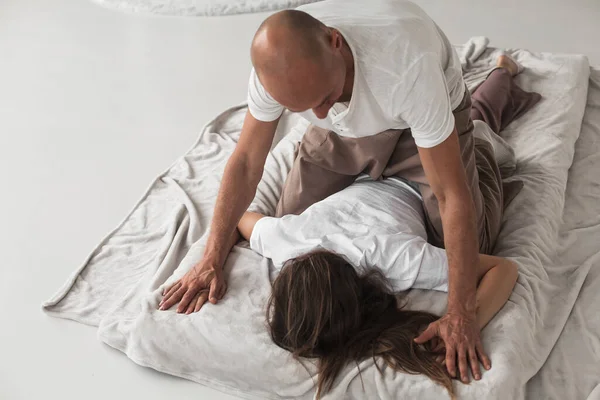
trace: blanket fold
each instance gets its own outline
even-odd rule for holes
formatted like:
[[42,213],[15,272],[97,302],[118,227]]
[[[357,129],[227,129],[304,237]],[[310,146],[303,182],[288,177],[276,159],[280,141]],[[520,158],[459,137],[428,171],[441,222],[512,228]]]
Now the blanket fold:
[[[249,399],[313,398],[314,361],[295,362],[289,354],[273,344],[266,330],[264,307],[270,291],[270,263],[243,245],[236,246],[226,262],[225,270],[229,290],[219,305],[207,305],[200,312],[186,316],[156,310],[162,288],[182,276],[201,257],[224,166],[237,141],[246,110],[244,105],[226,111],[206,126],[192,148],[155,181],[121,224],[105,238],[59,292],[42,306],[48,314],[97,326],[99,339],[124,353],[136,363]],[[456,384],[459,398],[520,399],[525,397],[525,384],[541,367],[560,334],[585,278],[585,274],[572,265],[556,264],[556,244],[563,208],[568,169],[573,160],[574,144],[579,134],[586,101],[589,71],[587,59],[581,56],[537,54],[522,50],[508,50],[526,69],[516,80],[523,89],[540,93],[544,99],[527,114],[507,127],[502,134],[513,174],[507,181],[522,180],[525,186],[507,209],[495,252],[519,263],[520,278],[508,303],[483,332],[484,345],[492,359],[493,369],[483,373],[483,379],[470,385]],[[365,399],[365,391],[373,398],[404,398],[437,399],[447,396],[445,391],[424,377],[397,373],[382,365],[383,374],[379,373],[372,360],[364,360],[359,366],[348,365],[325,398]],[[280,143],[269,157],[254,205],[263,212],[274,209],[287,164],[293,159],[294,141],[301,137],[302,123],[295,115],[285,114],[277,136]],[[462,59],[467,84],[472,91],[490,71],[500,50],[489,48],[486,38],[475,38],[457,48]],[[410,294],[410,307],[442,313],[446,304],[444,294],[413,290]]]

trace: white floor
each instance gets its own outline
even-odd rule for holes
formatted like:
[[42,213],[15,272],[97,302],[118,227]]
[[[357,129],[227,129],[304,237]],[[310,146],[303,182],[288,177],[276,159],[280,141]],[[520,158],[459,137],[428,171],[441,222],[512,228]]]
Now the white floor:
[[[190,146],[202,125],[223,109],[244,100],[249,67],[248,47],[253,33],[265,15],[218,18],[170,18],[127,15],[105,10],[85,0],[0,0],[0,169],[2,173],[0,203],[0,303],[3,309],[0,327],[0,399],[162,399],[166,398],[225,399],[233,398],[187,381],[176,379],[139,367],[97,341],[93,328],[44,316],[39,305],[57,289],[86,256],[96,243],[124,217],[152,179]],[[600,4],[597,0],[471,1],[421,0],[422,5],[457,44],[474,35],[489,36],[493,45],[544,51],[588,54],[593,64],[600,64]]]

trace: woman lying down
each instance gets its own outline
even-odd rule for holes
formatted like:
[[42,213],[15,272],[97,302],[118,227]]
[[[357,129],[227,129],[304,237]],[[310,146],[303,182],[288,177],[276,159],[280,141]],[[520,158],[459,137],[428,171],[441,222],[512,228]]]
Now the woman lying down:
[[[431,313],[405,310],[397,306],[396,295],[411,288],[447,291],[448,263],[446,251],[428,244],[424,223],[423,201],[417,191],[397,177],[374,181],[366,175],[347,188],[311,206],[299,215],[287,215],[281,218],[268,217],[258,213],[246,212],[238,226],[240,232],[250,243],[252,249],[273,261],[281,270],[274,282],[267,315],[271,335],[276,344],[293,353],[295,357],[319,358],[317,398],[330,389],[337,375],[347,363],[379,356],[391,367],[404,372],[426,375],[453,394],[451,378],[443,364],[444,350],[442,343],[419,345],[412,340],[430,323],[439,318]],[[481,330],[504,305],[512,291],[518,276],[517,265],[506,259],[481,254],[479,258],[477,298],[477,322]]]

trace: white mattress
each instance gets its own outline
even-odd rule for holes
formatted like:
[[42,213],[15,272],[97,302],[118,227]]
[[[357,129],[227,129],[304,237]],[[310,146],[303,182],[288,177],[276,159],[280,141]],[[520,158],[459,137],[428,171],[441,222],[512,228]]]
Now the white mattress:
[[[44,305],[46,311],[53,315],[99,326],[98,335],[102,341],[126,353],[133,361],[160,371],[190,379],[245,398],[311,398],[313,394],[312,365],[302,366],[292,361],[288,354],[271,343],[264,326],[264,304],[269,292],[269,263],[245,247],[236,247],[226,263],[229,290],[223,302],[216,306],[206,306],[200,313],[186,316],[156,311],[162,285],[184,274],[200,257],[222,170],[239,134],[244,108],[240,107],[225,113],[208,125],[193,148],[155,181],[131,213],[93,252],[62,289]],[[587,274],[586,270],[557,260],[556,245],[563,207],[568,168],[572,163],[575,141],[579,134],[586,100],[589,68],[586,57],[531,53],[520,50],[512,53],[528,70],[517,79],[522,88],[540,92],[544,99],[525,116],[509,126],[504,135],[515,149],[518,162],[516,178],[525,181],[524,189],[507,210],[496,253],[514,259],[520,266],[520,277],[510,301],[483,332],[484,345],[492,358],[493,369],[484,373],[483,380],[467,386],[456,384],[461,398],[519,399],[525,397],[525,384],[540,368],[556,342]],[[369,397],[438,399],[446,393],[424,377],[396,373],[384,367],[380,376],[371,359],[361,363],[362,379],[358,375],[356,367],[350,366],[344,371],[328,398],[366,398],[365,389]],[[479,40],[464,48],[472,55],[470,77],[476,77],[487,71],[498,53],[492,49],[484,50],[485,41]],[[411,293],[412,306],[442,312],[446,298],[438,293],[416,292]],[[279,169],[268,167],[259,193],[266,197],[265,204],[275,202],[278,183],[284,178]],[[271,159],[271,165],[286,161]],[[287,132],[289,127],[284,124],[280,132]]]

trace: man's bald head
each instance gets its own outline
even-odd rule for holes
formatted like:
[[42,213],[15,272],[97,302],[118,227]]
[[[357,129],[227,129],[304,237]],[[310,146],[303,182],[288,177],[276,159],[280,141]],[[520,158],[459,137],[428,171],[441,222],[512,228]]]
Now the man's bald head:
[[285,10],[272,15],[263,22],[254,37],[251,49],[252,62],[261,83],[272,97],[281,104],[295,111],[302,111],[313,108],[327,100],[327,96],[341,95],[345,77],[345,64],[341,51],[343,39],[338,31],[325,25],[307,13],[295,10]]
[[299,62],[308,62],[317,64],[320,62],[327,45],[326,41],[328,28],[321,22],[305,12],[294,10],[285,10],[272,15],[263,22],[256,33],[252,44],[251,53],[252,61],[258,74],[265,73],[278,73],[293,67]]

